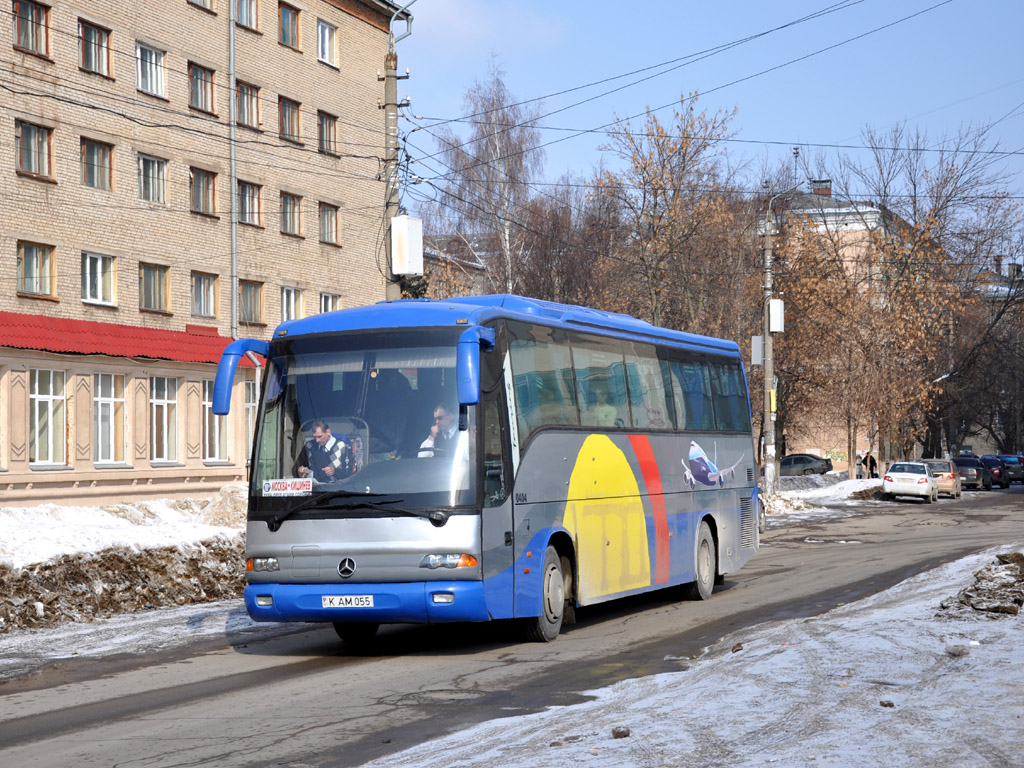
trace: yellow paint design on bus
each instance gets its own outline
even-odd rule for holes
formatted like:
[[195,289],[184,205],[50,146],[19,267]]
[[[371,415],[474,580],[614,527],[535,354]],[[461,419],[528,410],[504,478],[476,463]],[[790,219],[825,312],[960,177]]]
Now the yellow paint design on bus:
[[606,435],[590,435],[583,443],[570,478],[564,526],[575,537],[579,567],[579,600],[585,604],[597,598],[651,585],[651,573],[646,520],[638,483],[625,455]]

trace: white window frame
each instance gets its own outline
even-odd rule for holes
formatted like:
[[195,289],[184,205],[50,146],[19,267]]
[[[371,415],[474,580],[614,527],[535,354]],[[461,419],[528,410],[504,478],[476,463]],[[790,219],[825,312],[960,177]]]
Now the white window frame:
[[301,217],[302,197],[288,192],[281,192],[280,215],[280,232],[291,235],[301,236]]
[[337,27],[322,19],[317,18],[317,25],[318,55],[318,60],[333,67],[337,68]]
[[320,312],[323,313],[339,310],[341,306],[341,299],[340,295],[328,293],[320,293]]
[[167,185],[167,160],[144,154],[138,153],[138,177],[139,199],[149,202],[166,205],[167,195],[166,191]]
[[[66,466],[67,458],[67,427],[66,372],[46,369],[30,369],[29,406],[30,410],[29,459],[30,466]],[[40,385],[46,381],[45,391]]]
[[[150,450],[151,463],[174,463],[177,458],[177,378],[170,377],[150,376],[150,415],[151,419]],[[162,382],[163,396],[157,396],[157,381]]]
[[262,226],[261,186],[256,184],[239,180],[237,184],[238,204],[238,222],[255,226]]
[[[165,313],[169,311],[169,268],[163,265],[147,263],[139,263],[139,306],[141,310]],[[151,306],[147,301],[147,296],[151,294],[155,296],[158,306]],[[156,291],[147,291],[147,285],[151,284],[152,278],[156,278]]]
[[43,244],[19,241],[17,245],[17,293],[32,296],[53,296],[53,290],[55,286],[55,277],[53,247]]
[[[137,90],[157,97],[166,98],[166,85],[165,62],[166,52],[136,40]],[[144,52],[147,56],[147,61],[143,62]]]
[[115,286],[115,261],[113,256],[84,251],[81,254],[81,284],[82,302],[107,306],[115,306],[114,290]]
[[217,286],[218,282],[217,275],[203,272],[193,271],[191,275],[191,296],[192,314],[197,317],[216,318],[217,314]]
[[251,451],[255,433],[256,420],[258,411],[259,393],[260,385],[258,381],[244,381],[245,410],[247,431],[246,451]]
[[46,179],[53,179],[52,146],[53,129],[45,126],[18,120],[16,124],[16,130],[15,134],[16,146],[17,169],[20,173]]
[[214,379],[202,380],[203,448],[203,460],[209,462],[226,462],[228,458],[227,441],[228,436],[227,419],[226,415],[218,415],[213,412],[213,405]]
[[319,236],[320,242],[332,244],[337,244],[338,240],[338,207],[324,202],[319,202]]
[[82,183],[86,186],[111,192],[113,175],[112,167],[113,157],[113,146],[109,144],[84,137],[81,138],[82,168]]
[[302,315],[302,293],[301,289],[289,286],[282,286],[281,291],[281,321],[283,322],[300,318]]
[[79,65],[82,70],[110,77],[110,30],[79,18]]
[[126,404],[125,393],[126,387],[125,376],[121,374],[95,373],[93,389],[94,413],[94,430],[93,459],[95,464],[124,464],[126,452]]

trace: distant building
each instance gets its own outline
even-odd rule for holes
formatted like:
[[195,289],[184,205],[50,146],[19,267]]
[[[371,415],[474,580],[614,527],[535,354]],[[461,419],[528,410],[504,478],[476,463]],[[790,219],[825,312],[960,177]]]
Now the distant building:
[[383,0],[153,0],[145,4],[14,1],[0,22],[0,155],[0,198],[5,202],[0,224],[0,498],[5,506],[72,500],[85,503],[213,491],[225,482],[245,479],[256,409],[259,371],[251,361],[239,376],[230,417],[215,416],[210,408],[216,361],[233,335],[267,338],[281,320],[384,299],[382,252],[384,116],[378,105],[389,23],[398,6]]

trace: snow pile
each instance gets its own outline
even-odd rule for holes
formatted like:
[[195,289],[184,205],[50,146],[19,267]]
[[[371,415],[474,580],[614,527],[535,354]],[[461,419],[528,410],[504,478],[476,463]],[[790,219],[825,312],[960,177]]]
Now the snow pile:
[[47,626],[62,621],[89,621],[123,612],[238,597],[244,588],[244,529],[246,509],[246,487],[230,484],[212,499],[161,500],[100,507],[49,506],[0,509],[0,633],[19,628]]

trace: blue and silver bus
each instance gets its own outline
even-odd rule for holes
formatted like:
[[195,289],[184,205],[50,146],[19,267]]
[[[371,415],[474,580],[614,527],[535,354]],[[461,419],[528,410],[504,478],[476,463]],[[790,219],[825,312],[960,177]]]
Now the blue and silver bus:
[[255,621],[331,622],[343,641],[366,641],[384,623],[476,622],[516,619],[527,639],[552,642],[581,606],[678,585],[694,599],[708,599],[724,575],[738,571],[759,548],[758,493],[748,389],[738,347],[734,342],[661,328],[624,315],[505,294],[438,300],[402,300],[284,322],[269,342],[244,338],[227,346],[218,369],[213,411],[227,414],[238,361],[250,352],[266,359],[251,462],[246,538],[246,610]]

